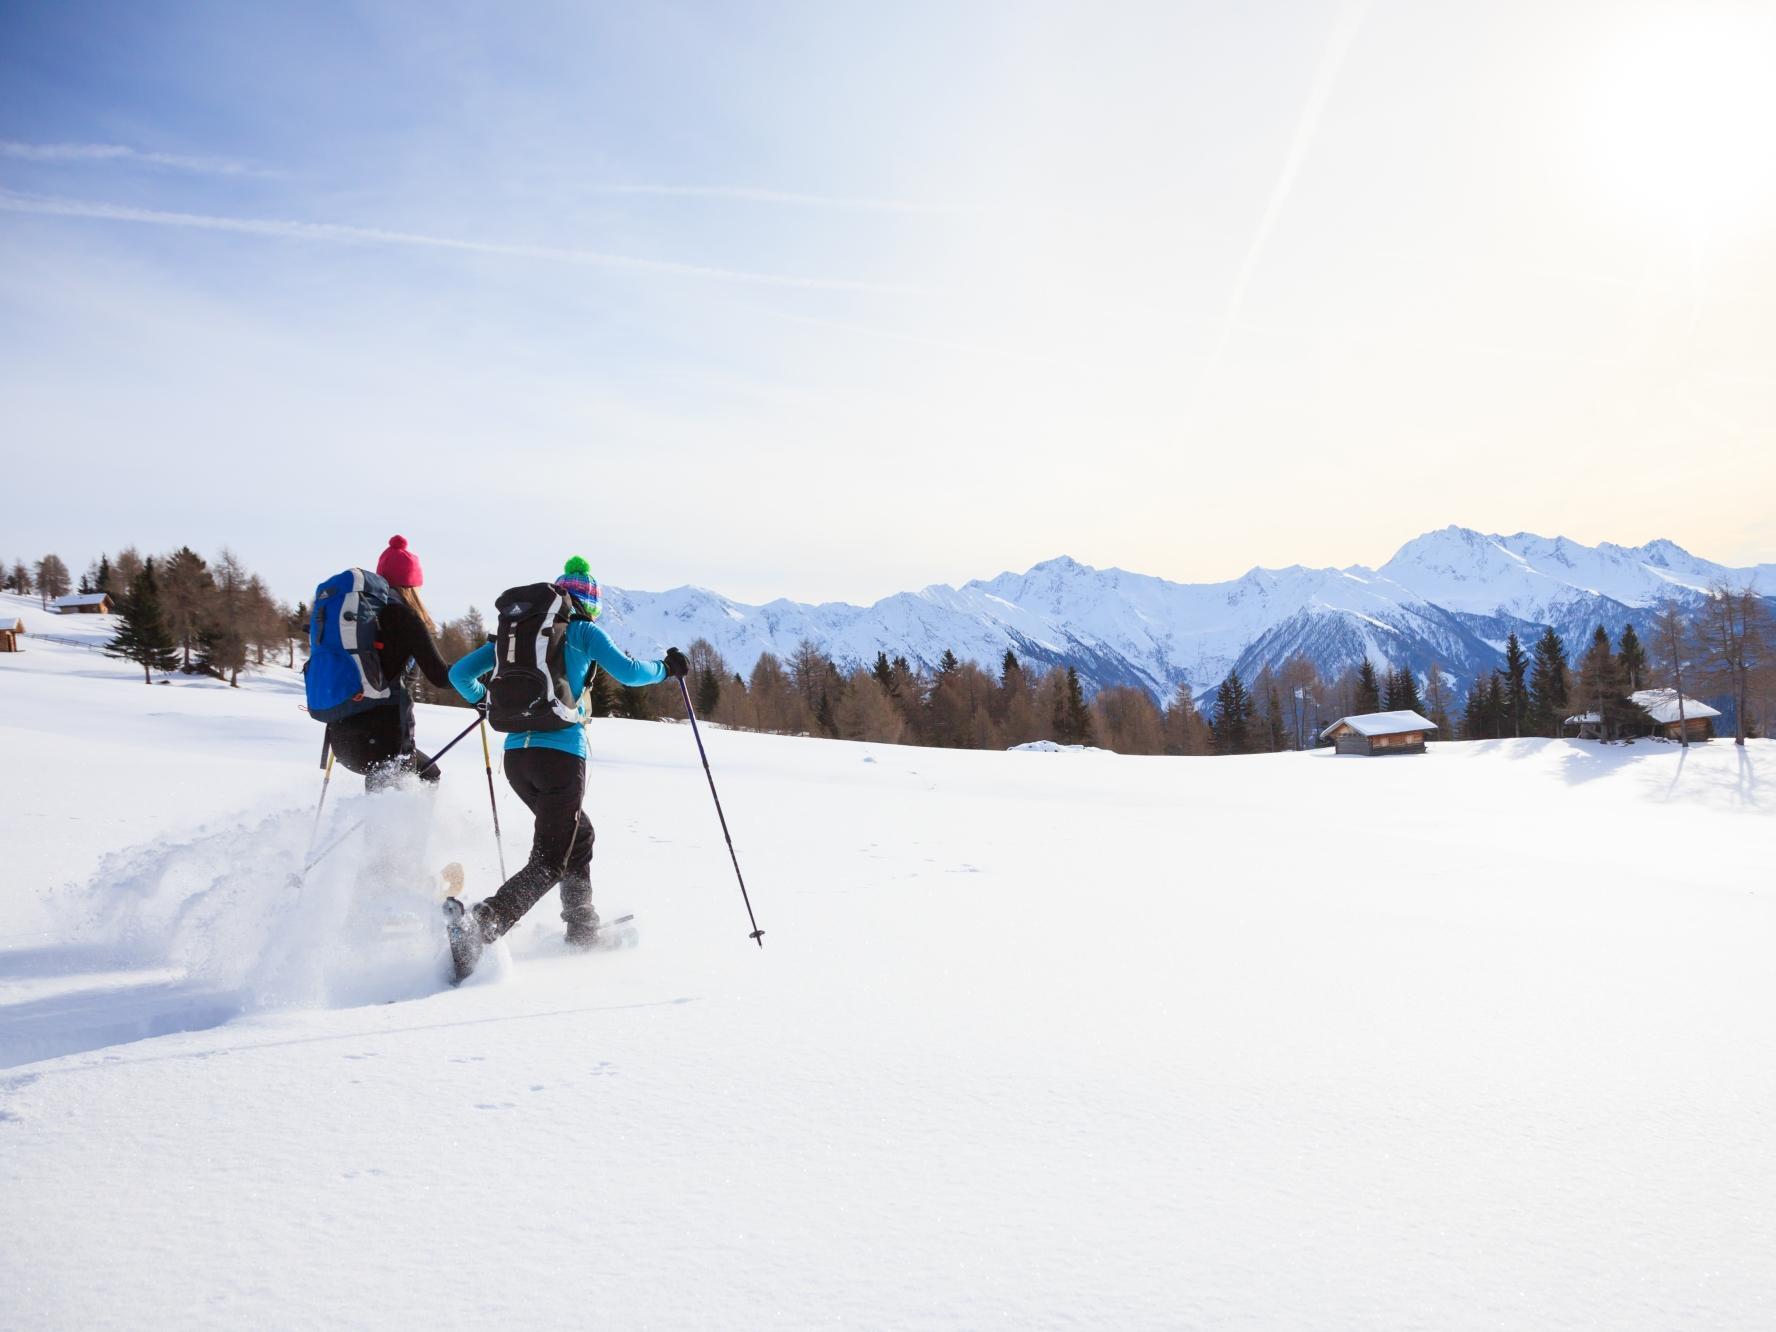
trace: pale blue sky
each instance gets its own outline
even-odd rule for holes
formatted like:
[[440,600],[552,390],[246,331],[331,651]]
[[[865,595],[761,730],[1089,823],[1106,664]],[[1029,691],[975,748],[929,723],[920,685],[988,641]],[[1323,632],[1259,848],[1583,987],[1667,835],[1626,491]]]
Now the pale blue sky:
[[1253,564],[1380,562],[1405,538],[1448,522],[1634,542],[1665,535],[1728,562],[1775,556],[1776,259],[1771,246],[1773,20],[1760,6],[1294,0],[1267,4],[273,5],[155,3],[7,5],[0,13],[0,411],[11,496],[0,555],[230,544],[290,597],[402,530],[424,558],[435,603],[450,612],[581,551],[613,585],[706,584],[741,598],[860,599],[1069,555],[1191,581],[1234,576]]

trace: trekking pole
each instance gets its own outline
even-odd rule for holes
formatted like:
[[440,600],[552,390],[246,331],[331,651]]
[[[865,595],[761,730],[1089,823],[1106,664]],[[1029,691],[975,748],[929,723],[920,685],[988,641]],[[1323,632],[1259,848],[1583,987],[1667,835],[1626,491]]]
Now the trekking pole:
[[304,855],[305,863],[313,850],[319,830],[326,797],[330,786],[330,781],[335,757],[330,744],[330,735],[324,734],[321,761],[320,765],[324,773],[323,783],[309,842]]
[[681,675],[679,681],[687,712],[724,835],[736,873],[742,895],[753,929],[749,936],[762,948],[764,930],[758,927],[744,881],[710,768],[685,680]]
[[503,844],[498,816],[494,782],[491,765],[491,754],[485,724],[485,713],[478,718],[484,752],[484,763],[486,772],[498,858],[502,884],[507,877],[503,857]]
[[429,760],[422,772],[429,772],[436,768],[438,761],[473,730],[479,723],[479,717],[473,722],[434,755]]

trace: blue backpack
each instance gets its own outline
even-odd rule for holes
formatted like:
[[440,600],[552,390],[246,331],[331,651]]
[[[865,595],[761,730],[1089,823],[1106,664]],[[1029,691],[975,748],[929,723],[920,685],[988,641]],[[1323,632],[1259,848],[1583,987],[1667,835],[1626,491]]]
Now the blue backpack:
[[359,569],[349,569],[321,583],[316,590],[309,623],[309,657],[304,669],[307,709],[314,719],[329,723],[390,703],[391,685],[383,677],[376,631],[378,615],[395,596],[383,576]]

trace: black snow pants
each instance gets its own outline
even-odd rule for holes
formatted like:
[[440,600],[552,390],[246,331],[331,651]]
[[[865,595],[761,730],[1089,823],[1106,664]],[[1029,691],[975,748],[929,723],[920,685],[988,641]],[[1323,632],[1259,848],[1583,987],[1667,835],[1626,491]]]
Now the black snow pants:
[[437,782],[442,773],[430,758],[416,749],[412,704],[405,691],[397,688],[397,696],[385,706],[379,706],[329,724],[328,739],[339,762],[348,770],[366,777],[366,789],[373,792],[395,784],[405,773],[417,771],[424,781]]
[[576,923],[589,926],[592,918],[590,871],[595,833],[582,808],[586,779],[586,763],[581,757],[558,749],[537,747],[504,751],[504,770],[511,787],[536,818],[529,861],[487,901],[503,935],[558,882],[561,889],[562,917],[572,929]]

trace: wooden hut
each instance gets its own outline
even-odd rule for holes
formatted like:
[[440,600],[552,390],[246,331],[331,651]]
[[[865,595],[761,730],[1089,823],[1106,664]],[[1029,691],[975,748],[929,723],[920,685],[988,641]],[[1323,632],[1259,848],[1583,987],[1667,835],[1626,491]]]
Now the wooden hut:
[[1428,735],[1439,728],[1433,723],[1410,709],[1349,716],[1340,719],[1321,731],[1320,739],[1333,741],[1338,753],[1370,756],[1400,754],[1421,754],[1425,752]]
[[75,594],[57,598],[51,604],[51,608],[59,614],[109,614],[113,612],[113,603],[108,593],[100,593]]
[[21,650],[18,640],[26,632],[23,619],[12,615],[0,615],[0,652],[13,653]]
[[[1650,721],[1625,722],[1618,727],[1616,738],[1651,736],[1672,740],[1687,739],[1691,742],[1705,742],[1713,737],[1713,719],[1722,715],[1719,711],[1700,701],[1686,696],[1681,698],[1681,721],[1680,716],[1680,697],[1676,690],[1665,688],[1636,691],[1628,696],[1630,702],[1638,706]],[[1567,717],[1563,734],[1583,739],[1608,740],[1602,719],[1595,710]]]
[[[1713,719],[1722,715],[1719,711],[1695,699],[1680,696],[1675,689],[1664,688],[1636,691],[1629,698],[1652,718],[1654,735],[1673,740],[1686,738],[1692,742],[1705,741],[1713,737]],[[1680,722],[1680,700],[1682,717]]]

